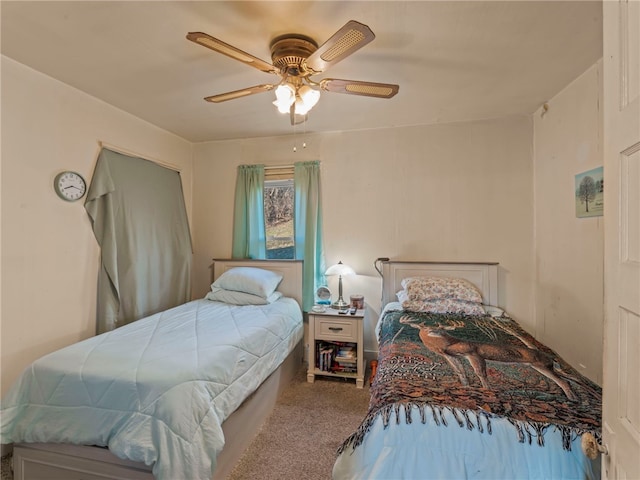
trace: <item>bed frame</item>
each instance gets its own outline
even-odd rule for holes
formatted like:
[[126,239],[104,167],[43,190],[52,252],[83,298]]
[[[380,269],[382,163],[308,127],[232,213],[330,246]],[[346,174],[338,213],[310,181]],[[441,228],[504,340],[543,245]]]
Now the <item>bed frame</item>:
[[382,298],[383,306],[390,302],[396,301],[396,293],[402,289],[401,282],[404,278],[419,276],[433,276],[438,277],[461,278],[468,280],[476,286],[482,294],[484,305],[499,306],[498,291],[498,262],[492,262],[483,263],[479,262],[464,263],[460,262],[429,262],[407,261],[386,261],[382,263],[383,287]]
[[[150,467],[141,463],[118,458],[105,448],[64,444],[29,443],[13,445],[14,480],[107,480],[154,480]],[[224,479],[229,475],[244,451],[255,437],[262,425],[273,409],[279,395],[289,384],[302,365],[303,359],[303,346],[301,341],[277,370],[270,375],[263,383],[222,425],[225,438],[225,446],[217,458],[217,465],[213,476],[214,480]],[[278,288],[284,295],[296,299],[302,306],[302,261],[286,260],[238,260],[214,259],[212,276],[215,281],[224,271],[237,266],[257,267],[278,272],[284,276]]]

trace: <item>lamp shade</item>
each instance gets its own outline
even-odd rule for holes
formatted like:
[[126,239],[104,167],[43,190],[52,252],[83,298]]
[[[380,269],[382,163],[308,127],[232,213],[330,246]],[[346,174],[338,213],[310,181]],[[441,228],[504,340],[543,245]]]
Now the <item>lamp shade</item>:
[[336,275],[344,276],[351,275],[355,275],[355,272],[352,267],[346,265],[339,261],[338,263],[331,266],[326,270],[325,275],[331,276]]

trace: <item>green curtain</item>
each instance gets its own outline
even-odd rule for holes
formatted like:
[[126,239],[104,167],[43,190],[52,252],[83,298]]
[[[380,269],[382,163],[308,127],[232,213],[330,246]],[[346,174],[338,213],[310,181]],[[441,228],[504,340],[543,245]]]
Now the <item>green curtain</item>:
[[[325,269],[324,251],[322,241],[322,216],[320,178],[320,161],[294,163],[294,213],[295,259],[303,261],[303,310],[309,311],[315,302],[315,292],[318,286],[326,284],[324,273]],[[264,165],[243,165],[238,167],[236,186],[232,254],[233,258],[266,259],[266,240],[264,210]]]
[[149,161],[101,149],[84,206],[91,220],[94,234],[101,249],[101,267],[98,277],[97,312],[97,332],[101,333],[186,302],[190,299],[192,247],[181,181],[179,173]]
[[294,206],[295,258],[304,260],[303,267],[303,310],[310,311],[315,301],[315,292],[318,286],[325,285],[325,263],[322,236],[323,227],[320,176],[320,161],[311,161],[309,162],[295,162],[294,167],[294,187],[295,191]]
[[232,258],[266,259],[266,238],[264,214],[264,165],[239,165],[237,173],[235,197],[232,254]]

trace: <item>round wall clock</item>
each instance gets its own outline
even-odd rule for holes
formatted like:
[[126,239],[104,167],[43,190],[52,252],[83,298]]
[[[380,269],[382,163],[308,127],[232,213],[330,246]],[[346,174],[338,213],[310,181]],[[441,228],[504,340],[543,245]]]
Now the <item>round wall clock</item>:
[[54,180],[54,190],[59,197],[66,201],[76,201],[82,198],[86,192],[86,183],[83,177],[78,173],[71,171],[64,171],[57,175]]

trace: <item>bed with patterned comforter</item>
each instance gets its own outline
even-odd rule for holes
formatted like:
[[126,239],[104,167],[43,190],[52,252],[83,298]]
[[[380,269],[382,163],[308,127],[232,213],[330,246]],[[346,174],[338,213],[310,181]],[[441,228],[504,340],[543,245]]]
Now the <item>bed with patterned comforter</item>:
[[581,447],[582,436],[591,435],[597,442],[601,435],[601,388],[578,373],[553,351],[530,336],[512,318],[444,313],[407,312],[397,303],[384,311],[379,324],[379,363],[371,391],[370,408],[360,427],[342,444],[333,472],[334,479],[399,479],[456,478],[501,479],[530,478],[595,479],[600,477],[599,461],[588,459]]
[[217,456],[224,446],[222,423],[282,362],[303,336],[302,314],[296,301],[290,298],[282,298],[270,304],[257,306],[234,306],[203,299],[188,303],[70,346],[41,358],[30,366],[2,401],[2,442],[45,442],[105,446],[118,457],[152,465],[153,476],[158,480],[211,479]]

